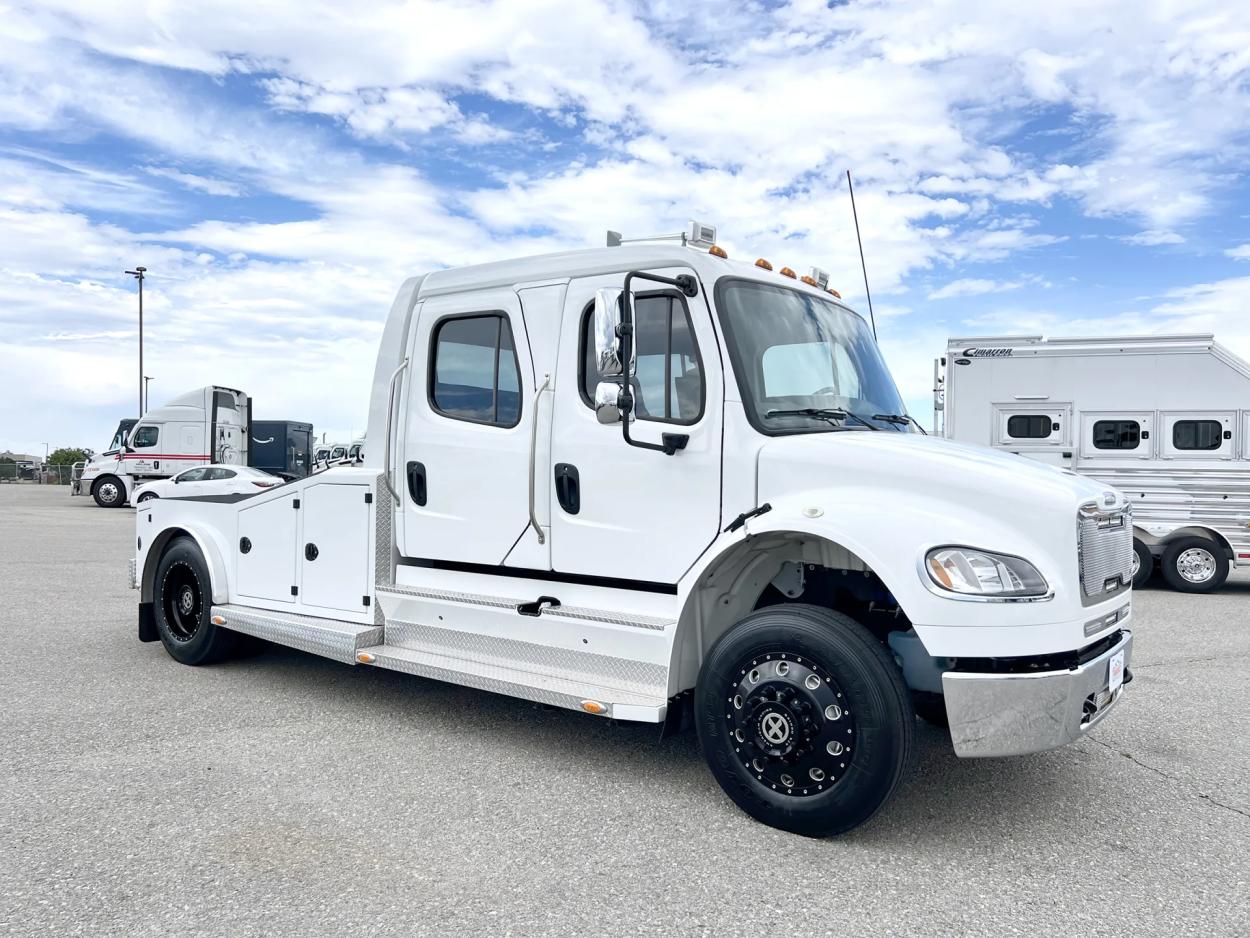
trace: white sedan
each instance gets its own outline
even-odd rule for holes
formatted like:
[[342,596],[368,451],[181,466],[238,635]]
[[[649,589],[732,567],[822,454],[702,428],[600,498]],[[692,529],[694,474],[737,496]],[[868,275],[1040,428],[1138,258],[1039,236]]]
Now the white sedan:
[[283,483],[282,479],[254,468],[234,465],[208,465],[188,469],[171,478],[145,483],[136,489],[134,499],[136,505],[154,498],[167,497],[177,498],[216,495],[251,495]]

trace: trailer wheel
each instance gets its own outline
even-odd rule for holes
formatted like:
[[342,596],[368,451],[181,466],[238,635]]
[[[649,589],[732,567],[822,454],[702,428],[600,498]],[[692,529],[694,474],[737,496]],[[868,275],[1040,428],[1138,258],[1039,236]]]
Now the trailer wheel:
[[725,792],[746,813],[767,825],[807,836],[829,836],[846,832],[870,819],[893,796],[909,764],[915,728],[911,697],[900,673],[883,647],[860,625],[845,615],[809,605],[784,604],[761,609],[740,621],[715,643],[701,667],[695,694],[698,737],[710,769]]
[[175,660],[188,665],[208,664],[230,656],[238,644],[238,634],[211,624],[211,587],[207,566],[199,549],[192,538],[183,536],[172,541],[162,555],[157,568],[154,588],[153,605],[158,633],[166,650]]
[[1164,553],[1162,561],[1162,573],[1169,586],[1179,591],[1195,593],[1212,592],[1224,584],[1229,572],[1229,561],[1221,545],[1214,541],[1200,537],[1184,537],[1170,543]]
[[1140,539],[1134,538],[1133,542],[1134,556],[1132,564],[1132,585],[1134,589],[1144,587],[1153,574],[1155,562],[1150,550]]
[[105,475],[96,480],[92,487],[92,495],[98,506],[108,508],[121,506],[125,500],[125,488],[121,480],[112,475]]

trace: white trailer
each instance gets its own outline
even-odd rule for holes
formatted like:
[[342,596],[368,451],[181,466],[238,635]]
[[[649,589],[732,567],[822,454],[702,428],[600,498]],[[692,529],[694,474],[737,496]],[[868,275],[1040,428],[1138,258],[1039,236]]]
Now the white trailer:
[[642,243],[439,271],[405,281],[387,319],[374,372],[365,467],[338,466],[270,491],[235,499],[160,499],[139,510],[132,581],[139,591],[139,635],[191,666],[228,657],[240,632],[355,665],[395,670],[673,731],[693,722],[712,774],[738,806],[764,823],[814,836],[843,832],[867,820],[889,799],[908,769],[917,713],[945,725],[960,756],[997,756],[1046,750],[1081,737],[1115,707],[1131,674],[1130,538],[1125,500],[1106,486],[1037,463],[914,433],[868,326],[813,274],[730,260],[697,231],[681,243]]
[[1081,473],[1124,492],[1133,504],[1135,585],[1143,585],[1157,567],[1171,587],[1190,592],[1208,592],[1222,585],[1232,567],[1250,562],[1250,365],[1216,342],[1211,334],[1045,339],[1039,335],[953,338],[935,368],[935,414],[944,414],[944,434],[948,438],[1010,452]]
[[135,488],[142,483],[172,476],[192,467],[217,463],[247,466],[251,417],[251,399],[242,392],[224,387],[208,386],[180,395],[162,406],[151,410],[125,431],[123,422],[109,450],[87,462],[71,494],[90,493],[100,507],[119,507],[130,502]]

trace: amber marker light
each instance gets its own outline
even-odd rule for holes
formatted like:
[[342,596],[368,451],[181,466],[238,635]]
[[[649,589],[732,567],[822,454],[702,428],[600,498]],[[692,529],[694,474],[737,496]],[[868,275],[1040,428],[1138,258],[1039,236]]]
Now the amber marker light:
[[717,245],[714,244],[709,248],[708,253],[714,256],[724,259],[728,258],[727,252],[724,249]]
[[358,662],[368,664],[374,663],[376,659],[373,654],[365,652],[359,652],[356,657]]
[[773,266],[770,262],[763,258],[758,258],[755,262],[755,266],[768,271],[773,271]]
[[794,270],[788,267],[783,267],[779,271],[780,275],[793,279],[796,279],[796,274]]
[[816,280],[810,276],[805,275],[800,278],[803,283],[810,286],[814,287],[818,287],[818,284]]
[[608,708],[603,704],[599,702],[591,700],[583,700],[580,705],[583,710],[592,714],[605,714]]
[[211,619],[212,624],[220,626],[225,625],[226,621],[224,617],[219,615],[213,615]]
[[841,293],[834,289],[830,288],[826,291],[836,298],[841,299]]

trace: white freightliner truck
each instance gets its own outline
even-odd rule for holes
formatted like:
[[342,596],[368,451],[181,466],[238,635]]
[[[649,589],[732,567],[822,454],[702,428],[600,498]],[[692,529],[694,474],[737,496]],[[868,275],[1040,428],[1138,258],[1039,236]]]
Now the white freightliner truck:
[[983,445],[1071,469],[1124,492],[1133,505],[1135,585],[1143,585],[1157,568],[1170,587],[1191,593],[1218,590],[1233,567],[1250,564],[1250,365],[1206,334],[1100,337],[989,336],[949,339],[946,353],[935,365],[935,417],[941,416],[946,438]]
[[90,494],[100,507],[118,507],[129,503],[135,489],[143,483],[172,476],[192,467],[214,463],[248,465],[251,400],[244,392],[221,387],[208,386],[180,395],[162,406],[148,411],[126,431],[122,429],[127,421],[123,421],[109,449],[87,462],[70,494]]
[[809,835],[834,835],[866,821],[888,800],[908,768],[917,713],[944,723],[960,756],[1001,756],[1049,749],[1077,739],[1107,715],[1130,678],[1131,520],[1123,496],[1087,479],[1030,461],[910,432],[897,390],[865,322],[813,276],[728,260],[696,230],[680,243],[639,243],[434,272],[403,283],[386,322],[373,379],[366,466],[339,466],[252,497],[163,498],[136,512],[138,546],[130,574],[139,594],[139,635],[188,665],[227,657],[241,632],[355,665],[392,669],[672,731],[692,721],[713,775],[739,807],[765,823]]

